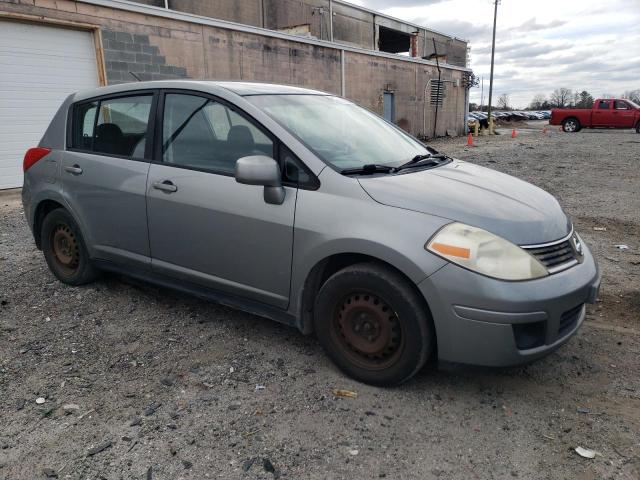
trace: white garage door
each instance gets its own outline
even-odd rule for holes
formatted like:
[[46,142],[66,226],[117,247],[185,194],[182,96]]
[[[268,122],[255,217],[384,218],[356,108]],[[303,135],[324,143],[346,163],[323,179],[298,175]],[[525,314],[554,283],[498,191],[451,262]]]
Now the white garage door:
[[91,32],[4,20],[0,20],[0,189],[22,186],[22,162],[25,150],[38,144],[51,119],[63,101],[69,94],[82,89],[95,87],[99,84],[93,36]]

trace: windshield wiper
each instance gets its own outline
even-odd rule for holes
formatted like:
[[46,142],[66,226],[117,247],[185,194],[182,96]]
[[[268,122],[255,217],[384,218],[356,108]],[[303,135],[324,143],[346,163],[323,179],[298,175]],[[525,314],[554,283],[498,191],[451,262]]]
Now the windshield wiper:
[[396,169],[387,165],[377,164],[366,164],[361,167],[344,169],[339,172],[346,175],[355,174],[363,174],[363,175],[379,173],[393,173]]
[[[440,164],[443,160],[447,160],[451,158],[441,153],[429,154],[425,154],[417,155],[411,159],[411,160],[400,166],[395,168],[395,171],[400,171],[404,169],[427,165],[436,166]],[[430,160],[426,163],[425,160]]]

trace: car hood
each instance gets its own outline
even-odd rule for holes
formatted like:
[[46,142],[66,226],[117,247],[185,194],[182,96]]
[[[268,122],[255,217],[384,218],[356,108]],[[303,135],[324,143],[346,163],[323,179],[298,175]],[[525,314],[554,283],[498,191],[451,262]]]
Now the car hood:
[[412,210],[449,219],[485,229],[518,245],[531,245],[549,242],[563,238],[571,232],[571,223],[555,198],[540,188],[511,176],[466,162],[456,160],[448,164],[432,169],[411,172],[404,174],[369,177],[359,177],[360,186],[377,202],[390,206]]

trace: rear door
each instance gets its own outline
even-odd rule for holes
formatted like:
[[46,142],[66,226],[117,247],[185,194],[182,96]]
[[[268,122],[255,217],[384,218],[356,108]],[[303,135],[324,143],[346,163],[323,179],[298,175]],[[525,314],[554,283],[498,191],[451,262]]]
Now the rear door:
[[265,202],[262,187],[238,184],[234,177],[236,159],[250,155],[266,155],[276,158],[276,140],[264,129],[234,107],[213,97],[176,91],[165,93],[161,108],[162,125],[157,128],[159,140],[149,174],[147,200],[152,266],[156,272],[282,308],[288,305],[293,242],[293,228],[297,188],[285,187],[286,195],[283,205],[273,205]]
[[614,126],[621,128],[632,128],[634,125],[635,115],[634,111],[628,103],[622,100],[614,100],[614,106],[613,115],[615,124]]
[[599,127],[603,127],[614,126],[615,122],[613,112],[613,100],[601,100],[597,102],[596,107],[592,112],[592,122],[593,126]]
[[152,139],[154,112],[157,95],[152,91],[141,91],[117,96],[96,99],[75,104],[72,110],[69,135],[67,140],[68,148],[63,157],[62,174],[64,194],[81,224],[93,257],[106,260],[131,262],[150,268],[150,261],[145,197],[149,160],[153,146]]

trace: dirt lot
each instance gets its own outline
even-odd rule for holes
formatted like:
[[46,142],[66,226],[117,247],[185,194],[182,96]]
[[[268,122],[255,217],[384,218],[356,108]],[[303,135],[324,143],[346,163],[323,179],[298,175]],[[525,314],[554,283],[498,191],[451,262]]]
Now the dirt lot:
[[[605,276],[599,303],[589,308],[586,324],[568,344],[542,361],[521,369],[437,371],[429,367],[401,389],[378,389],[356,383],[339,373],[324,355],[315,339],[267,320],[163,290],[110,277],[83,288],[68,288],[55,280],[32,241],[18,199],[0,198],[0,478],[143,479],[219,478],[366,479],[639,479],[640,467],[640,135],[630,132],[592,131],[544,136],[538,123],[517,136],[481,137],[471,149],[462,138],[433,142],[441,151],[529,180],[557,196],[596,255]],[[600,452],[593,460],[582,458],[572,450],[579,445]],[[334,398],[334,387],[358,391],[357,399]],[[628,251],[615,248],[626,243]]]

